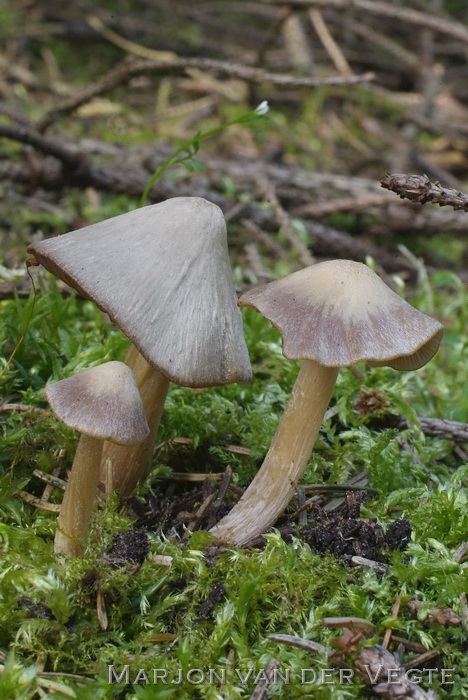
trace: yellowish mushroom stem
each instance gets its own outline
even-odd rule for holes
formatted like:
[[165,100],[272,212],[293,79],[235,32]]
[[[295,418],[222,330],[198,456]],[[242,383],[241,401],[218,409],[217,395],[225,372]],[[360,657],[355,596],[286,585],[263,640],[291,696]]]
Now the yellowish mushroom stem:
[[69,479],[67,484],[58,519],[58,527],[55,537],[54,550],[56,554],[68,557],[79,557],[83,555],[85,541],[94,504],[99,476],[103,441],[87,435],[82,434],[79,440]]
[[326,410],[332,395],[338,372],[338,368],[325,367],[312,360],[304,360],[300,370],[284,413],[263,464],[244,494],[228,515],[224,518],[210,531],[218,540],[233,545],[241,545],[266,531],[284,511],[292,497],[309,461]]
[[145,478],[150,468],[157,432],[169,385],[169,380],[157,370],[150,366],[136,348],[132,344],[124,361],[133,371],[135,378],[143,403],[145,414],[150,430],[148,437],[142,444],[125,446],[105,441],[101,461],[101,479],[104,483],[106,494],[114,490],[122,497],[129,496],[141,480]]

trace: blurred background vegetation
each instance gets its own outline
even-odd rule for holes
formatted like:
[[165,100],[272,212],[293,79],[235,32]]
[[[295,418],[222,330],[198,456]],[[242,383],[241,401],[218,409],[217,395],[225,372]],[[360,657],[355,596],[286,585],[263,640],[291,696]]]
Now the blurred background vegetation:
[[[430,268],[451,267],[466,281],[468,217],[462,212],[404,201],[378,187],[384,172],[423,172],[446,187],[463,189],[467,174],[468,128],[466,47],[468,42],[466,3],[435,0],[384,3],[303,1],[286,5],[277,1],[173,3],[156,0],[72,4],[4,0],[0,9],[0,116],[1,156],[0,165],[2,254],[8,268],[24,258],[24,247],[32,236],[55,234],[131,209],[153,171],[176,146],[200,132],[237,118],[267,99],[270,106],[270,123],[262,142],[253,131],[236,125],[203,145],[204,171],[189,172],[182,167],[173,169],[152,189],[152,202],[179,194],[200,194],[220,204],[229,218],[231,249],[245,267],[262,266],[270,274],[280,258],[300,265],[309,261],[304,244],[315,258],[346,257],[362,260],[370,254],[383,269],[414,282],[418,273],[414,260],[397,246],[404,245]],[[279,247],[262,237],[259,225]]]

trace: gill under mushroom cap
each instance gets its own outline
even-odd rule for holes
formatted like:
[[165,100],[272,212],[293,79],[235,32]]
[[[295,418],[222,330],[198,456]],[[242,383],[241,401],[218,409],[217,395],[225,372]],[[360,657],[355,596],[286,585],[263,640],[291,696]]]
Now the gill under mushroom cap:
[[131,369],[122,362],[113,361],[88,369],[76,375],[49,385],[45,390],[45,395],[56,417],[68,426],[80,432],[102,440],[106,439],[122,445],[137,444],[144,441],[150,432],[144,413],[143,404]]
[[336,260],[317,264],[247,292],[239,299],[239,305],[257,310],[270,320],[282,335],[284,355],[290,359],[312,359],[325,366],[334,367],[348,366],[366,359],[372,365],[386,365],[399,370],[414,370],[426,364],[438,349],[443,333],[443,325],[414,308],[390,289],[373,271],[363,264],[345,260]]
[[32,244],[28,249],[50,271],[96,303],[123,331],[150,364],[175,383],[195,387],[218,385],[251,380],[251,369],[228,255],[226,226],[222,212],[216,205],[198,197],[181,197],[145,207],[55,238]]

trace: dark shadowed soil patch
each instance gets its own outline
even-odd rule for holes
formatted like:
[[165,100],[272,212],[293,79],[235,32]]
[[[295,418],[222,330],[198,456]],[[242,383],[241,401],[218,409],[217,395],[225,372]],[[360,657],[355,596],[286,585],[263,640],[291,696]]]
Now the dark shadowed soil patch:
[[[285,522],[285,515],[280,519],[276,525],[284,539],[288,542],[295,533],[317,553],[330,553],[341,560],[350,560],[354,555],[373,560],[382,561],[389,550],[405,550],[411,536],[411,527],[407,519],[399,519],[390,524],[385,532],[377,520],[360,517],[361,506],[366,498],[365,492],[350,492],[339,509],[331,511],[315,504],[308,511],[308,523],[299,529],[295,522]],[[209,529],[231,509],[223,504],[215,508],[212,501],[200,517],[196,517],[205,502],[215,493],[218,486],[206,480],[201,487],[189,488],[160,499],[150,495],[148,502],[144,503],[135,499],[127,499],[127,505],[139,515],[137,526],[143,526],[152,531],[162,533],[173,539],[187,540],[187,529]],[[248,546],[261,548],[267,542],[262,535],[249,542]],[[210,547],[216,552],[215,557],[224,548]],[[208,559],[213,555],[208,554]]]
[[411,535],[411,528],[408,520],[402,519],[394,521],[385,532],[380,524],[375,520],[360,517],[360,508],[363,501],[363,495],[353,493],[348,495],[344,504],[337,512],[329,513],[318,506],[313,512],[312,517],[314,522],[301,528],[299,535],[314,551],[322,553],[330,553],[341,559],[348,559],[354,556],[358,556],[373,560],[379,560],[386,551],[393,549],[405,550]]
[[146,530],[142,528],[115,533],[111,546],[107,554],[107,558],[113,563],[118,564],[128,562],[138,564],[143,564],[149,550],[149,543]]

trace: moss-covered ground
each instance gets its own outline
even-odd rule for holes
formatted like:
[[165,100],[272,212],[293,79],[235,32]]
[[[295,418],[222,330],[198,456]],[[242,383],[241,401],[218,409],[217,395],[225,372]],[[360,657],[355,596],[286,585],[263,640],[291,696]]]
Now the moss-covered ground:
[[[467,377],[466,293],[453,273],[441,271],[426,281],[412,301],[420,310],[442,317],[447,331],[440,352],[426,367],[410,374],[359,365],[358,372],[341,370],[332,402],[338,413],[325,423],[303,483],[340,483],[366,469],[371,487],[378,490],[365,504],[362,514],[378,520],[384,527],[398,516],[409,519],[414,534],[407,550],[389,554],[390,569],[385,576],[369,568],[350,568],[330,556],[318,555],[297,538],[286,544],[278,533],[268,534],[265,549],[227,550],[210,561],[205,552],[210,536],[196,531],[185,546],[149,531],[150,553],[140,568],[109,563],[104,557],[115,532],[131,528],[133,521],[115,499],[95,512],[87,557],[60,564],[54,558],[52,546],[57,514],[36,509],[18,497],[22,489],[40,498],[44,484],[31,473],[36,469],[50,473],[61,460],[70,465],[77,436],[49,415],[42,391],[46,383],[123,354],[127,341],[89,301],[61,296],[52,280],[28,300],[14,299],[1,303],[1,340],[7,357],[31,320],[25,338],[0,380],[3,401],[30,406],[30,411],[2,413],[0,444],[0,533],[2,553],[0,580],[0,650],[9,656],[0,681],[0,697],[33,697],[36,685],[51,693],[56,681],[59,695],[84,698],[210,698],[248,697],[256,676],[244,684],[233,669],[261,671],[272,657],[291,673],[287,697],[361,698],[362,684],[356,677],[353,686],[300,684],[301,669],[330,667],[328,660],[267,639],[270,633],[293,634],[328,645],[338,632],[320,626],[321,618],[331,616],[358,616],[376,624],[374,642],[381,641],[386,629],[443,653],[443,668],[455,668],[455,685],[441,691],[441,697],[463,697],[462,680],[467,671],[462,626],[447,627],[426,621],[428,607],[440,606],[459,610],[460,595],[466,586],[466,565],[452,559],[468,531],[467,490],[468,467],[453,450],[453,442],[425,436],[419,426],[418,415],[466,420],[468,412]],[[172,495],[174,483],[156,479],[176,471],[222,472],[229,463],[240,486],[248,483],[267,448],[297,372],[297,365],[282,357],[279,335],[258,313],[244,313],[246,336],[256,377],[251,384],[196,391],[172,386],[165,408],[154,469],[139,494],[144,501],[151,485],[154,498]],[[385,411],[406,416],[411,427],[404,431],[369,428],[355,406],[362,389],[378,389],[385,398]],[[187,678],[179,685],[170,685],[178,669],[227,670],[225,686],[216,681],[196,685]],[[205,619],[198,611],[216,583],[223,583],[225,593]],[[168,670],[167,682],[147,685],[142,675],[136,684],[135,669],[145,669],[151,681],[154,668]],[[415,619],[405,608],[405,602],[414,595],[426,604]],[[120,674],[127,664],[131,676],[109,686],[110,665]],[[222,449],[227,444],[248,448],[249,454],[237,455]],[[108,629],[102,629],[96,605],[105,605]],[[399,596],[403,602],[399,616],[392,619],[392,607]],[[157,554],[172,557],[171,566],[160,565]],[[281,679],[272,694],[284,698]],[[175,437],[191,438],[192,444],[172,442]],[[50,500],[59,502],[59,491]]]

